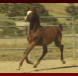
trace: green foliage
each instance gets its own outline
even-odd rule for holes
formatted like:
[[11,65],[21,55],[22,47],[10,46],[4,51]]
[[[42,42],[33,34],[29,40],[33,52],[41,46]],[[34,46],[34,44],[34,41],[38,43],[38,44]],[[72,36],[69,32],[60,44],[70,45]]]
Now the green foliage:
[[[5,12],[7,16],[10,17],[16,17],[20,16],[18,17],[25,16],[28,9],[27,8],[28,6],[32,7],[36,7],[38,12],[39,16],[49,16],[49,14],[47,10],[46,10],[44,6],[38,3],[0,3],[0,12],[5,14]],[[51,21],[49,22],[56,21],[58,19],[54,18],[52,19],[46,20],[46,19],[43,21],[42,19],[43,22],[46,21]],[[13,19],[16,20],[22,20],[20,19]],[[56,22],[54,22],[54,23],[55,23]]]
[[49,15],[48,12],[44,7],[44,6],[38,3],[0,3],[0,12],[4,13],[8,13],[6,14],[10,17],[19,16],[25,16],[27,11],[27,7],[29,6],[32,7],[32,6],[37,8],[38,12],[41,17],[41,15],[44,16],[48,16]]
[[78,19],[78,6],[73,5],[75,4],[69,4],[71,5],[67,6],[65,10],[66,10],[66,12],[70,14],[70,15],[75,17],[75,21],[76,20]]
[[41,23],[42,22],[47,25],[58,25],[59,24],[58,19],[53,16],[50,18],[45,18],[41,19]]
[[[70,14],[72,16],[74,16],[76,26],[75,24],[75,33],[78,33],[78,28],[77,30],[78,21],[77,23],[78,17],[78,6],[75,6],[74,3],[69,3],[69,6],[66,7],[66,12]],[[70,21],[70,19],[66,19],[69,21]]]
[[[49,14],[47,10],[46,10],[44,6],[38,3],[0,3],[0,14],[4,14],[4,16],[13,17],[18,17],[25,16],[27,11],[27,7],[29,6],[30,7],[36,7],[38,12],[39,16],[49,16]],[[20,30],[19,28],[15,28],[14,27],[10,28],[1,28],[0,31],[0,35],[1,37],[8,36],[12,37],[15,36],[24,36],[25,34],[25,30]],[[0,20],[0,26],[15,26],[17,25],[13,22],[15,21],[10,20]],[[46,19],[40,20],[44,23],[49,24],[58,24],[59,23],[57,19],[56,18],[52,18],[50,19]],[[12,19],[15,20],[22,20],[20,19]]]
[[25,30],[21,28],[21,29],[17,27],[8,27],[9,26],[16,26],[16,23],[12,20],[8,20],[10,19],[6,20],[0,20],[0,26],[8,26],[6,27],[4,27],[0,28],[0,37],[9,37],[7,36],[11,37],[22,36],[26,36],[28,34],[24,33],[27,31]]
[[[16,28],[14,27],[6,27],[4,28],[0,28],[0,35],[1,37],[8,36],[15,36],[16,35],[15,32]],[[0,26],[16,26],[16,24],[11,20],[0,20]]]
[[[8,27],[10,28],[6,27],[4,28],[0,28],[0,35],[1,37],[8,36],[15,36],[15,30],[17,30],[13,27]],[[0,20],[0,26],[16,26],[16,24],[11,20]]]

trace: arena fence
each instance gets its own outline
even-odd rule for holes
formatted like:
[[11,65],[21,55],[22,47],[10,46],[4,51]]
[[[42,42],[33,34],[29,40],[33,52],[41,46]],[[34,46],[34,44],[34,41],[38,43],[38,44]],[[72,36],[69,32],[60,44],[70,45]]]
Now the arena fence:
[[[68,38],[68,37],[73,38],[73,40],[72,45],[68,47],[63,47],[66,49],[72,49],[73,58],[75,58],[76,54],[75,56],[76,53],[75,50],[76,52],[75,47],[75,38],[77,38],[75,35],[75,30],[74,21],[74,17],[72,16],[68,17],[70,16],[65,17],[67,16],[63,17],[54,17],[57,18],[70,18],[72,23],[71,25],[63,25],[63,27],[70,27],[68,26],[72,27],[71,31],[72,29],[72,36],[64,36],[63,34],[63,37]],[[0,48],[0,50],[25,50],[27,48]],[[19,36],[21,37],[10,37],[4,38],[6,37],[0,37],[0,39],[14,39],[25,38],[26,40],[27,36],[23,37]],[[25,19],[22,17],[0,17],[0,19]],[[10,28],[19,27],[27,27],[28,29],[28,25],[26,26],[8,26],[4,25],[6,26],[0,26],[0,28],[7,28],[5,27],[9,28],[12,27]],[[44,19],[53,18],[53,16],[45,16],[41,17],[41,19]],[[57,49],[57,47],[47,47],[50,49]],[[43,27],[50,26],[59,26],[57,25],[46,25]],[[40,47],[36,48],[33,49],[43,49]]]

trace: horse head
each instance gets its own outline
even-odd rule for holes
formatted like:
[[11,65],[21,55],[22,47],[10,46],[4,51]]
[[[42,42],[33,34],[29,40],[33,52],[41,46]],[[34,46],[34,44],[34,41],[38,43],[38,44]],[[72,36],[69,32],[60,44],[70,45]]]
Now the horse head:
[[25,17],[25,21],[32,22],[38,19],[40,17],[38,15],[35,7],[28,7],[28,9],[27,13]]

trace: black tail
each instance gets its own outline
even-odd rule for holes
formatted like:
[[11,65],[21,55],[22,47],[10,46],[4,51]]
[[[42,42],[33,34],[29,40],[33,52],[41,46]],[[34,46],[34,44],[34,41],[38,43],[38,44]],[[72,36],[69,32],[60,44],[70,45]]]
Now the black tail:
[[61,31],[63,31],[63,27],[61,23],[59,26],[59,27]]

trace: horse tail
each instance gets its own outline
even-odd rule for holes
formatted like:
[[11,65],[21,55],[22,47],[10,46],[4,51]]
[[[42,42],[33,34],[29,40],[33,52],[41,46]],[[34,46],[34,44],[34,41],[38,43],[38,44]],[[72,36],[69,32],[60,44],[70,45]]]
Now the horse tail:
[[61,31],[63,31],[63,27],[61,23],[59,26],[59,27]]

